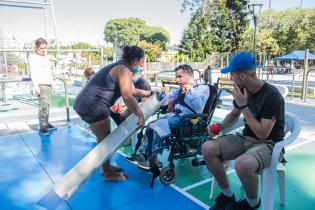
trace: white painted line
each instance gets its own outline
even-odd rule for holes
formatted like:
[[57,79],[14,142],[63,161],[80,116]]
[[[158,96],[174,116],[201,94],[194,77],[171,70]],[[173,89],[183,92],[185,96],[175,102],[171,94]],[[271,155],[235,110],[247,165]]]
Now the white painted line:
[[182,189],[173,184],[171,185],[169,185],[183,195],[196,203],[201,206],[201,207],[205,209],[209,209],[211,207],[209,206],[195,197],[188,193]]
[[302,142],[294,144],[294,145],[289,146],[284,149],[287,151],[289,151],[293,149],[297,148],[309,143],[314,142],[315,142],[315,139],[309,139],[311,140],[306,140]]
[[[211,177],[211,178],[204,180],[188,186],[182,189],[182,190],[187,191],[194,188],[204,184],[210,182],[214,180],[214,177]],[[226,172],[227,175],[235,172],[235,170],[233,169],[229,170]]]

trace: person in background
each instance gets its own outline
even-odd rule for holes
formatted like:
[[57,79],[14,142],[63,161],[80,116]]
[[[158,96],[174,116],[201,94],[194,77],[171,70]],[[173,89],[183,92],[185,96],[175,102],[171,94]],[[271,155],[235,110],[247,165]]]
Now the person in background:
[[[123,51],[122,60],[113,63],[106,66],[97,72],[80,92],[75,100],[74,109],[83,120],[88,123],[92,131],[95,135],[98,143],[102,142],[111,131],[110,116],[110,107],[113,106],[117,99],[121,97],[129,110],[138,117],[138,121],[137,126],[142,127],[144,124],[144,116],[142,111],[136,101],[134,97],[147,97],[151,95],[151,91],[148,91],[136,89],[132,83],[132,72],[142,67],[144,62],[144,51],[140,47],[134,46],[124,46]],[[105,181],[122,181],[127,179],[125,174],[120,173],[123,169],[117,166],[111,165],[108,159],[102,166],[102,174]]]
[[90,80],[95,73],[94,69],[92,68],[88,68],[84,70],[84,74],[86,81],[86,83]]
[[[118,127],[123,121],[129,117],[132,112],[128,109],[127,108],[123,102],[124,101],[118,100],[119,102],[115,104],[115,105],[111,107],[111,110],[110,115],[111,117],[115,122]],[[136,89],[151,91],[151,87],[149,83],[143,78],[141,76],[140,71],[141,73],[140,69],[134,69],[132,73],[132,80],[134,85]],[[143,102],[148,98],[146,97],[136,97],[136,102],[139,103]],[[131,138],[124,143],[124,145],[130,145],[131,143]]]
[[47,41],[43,38],[38,38],[35,42],[35,54],[32,54],[29,59],[29,64],[30,74],[33,84],[35,90],[35,94],[38,96],[39,102],[39,109],[38,113],[39,123],[39,134],[45,136],[50,135],[48,130],[56,128],[49,123],[49,113],[51,100],[53,89],[53,83],[54,81],[51,66],[52,68],[52,64],[47,54]]
[[[110,114],[111,118],[115,121],[116,125],[120,125],[120,123],[126,119],[131,113],[132,112],[128,109],[126,107],[124,103],[117,103],[111,108],[111,112]],[[132,73],[132,80],[135,88],[138,89],[149,91],[151,91],[151,87],[149,83],[143,78],[142,78],[140,73],[140,69],[134,69]],[[148,98],[146,97],[136,97],[135,99],[137,103],[143,102]]]

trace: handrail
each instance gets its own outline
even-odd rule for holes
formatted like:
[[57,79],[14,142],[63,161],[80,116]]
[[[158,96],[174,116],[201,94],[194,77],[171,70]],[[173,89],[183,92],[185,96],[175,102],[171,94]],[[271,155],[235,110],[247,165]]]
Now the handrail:
[[9,80],[11,79],[0,80],[1,87],[2,91],[2,97],[5,103],[6,101],[6,96],[5,85],[6,83],[21,82],[30,82],[31,80],[31,78],[29,77],[25,77],[21,79],[13,79]]
[[[265,66],[265,71],[267,71],[267,82],[269,82],[269,71],[270,73],[269,69],[284,69],[291,70],[292,74],[291,92],[291,100],[293,100],[293,95],[295,87],[295,71],[296,69],[291,66],[291,67],[284,66],[286,67],[280,66]],[[269,70],[266,70],[267,69]]]
[[307,98],[308,82],[308,78],[309,74],[311,71],[315,71],[315,69],[309,69],[306,75],[306,83],[305,94],[304,92],[305,95],[304,102],[306,102]]
[[59,80],[63,83],[65,91],[65,100],[66,110],[67,120],[69,123],[70,119],[69,104],[68,98],[68,94],[66,81],[62,78],[58,77],[56,77],[55,80]]

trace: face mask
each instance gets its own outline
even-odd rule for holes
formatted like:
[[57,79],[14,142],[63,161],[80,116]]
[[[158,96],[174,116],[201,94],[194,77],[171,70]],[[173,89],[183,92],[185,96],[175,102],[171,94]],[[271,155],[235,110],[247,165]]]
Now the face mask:
[[137,82],[138,78],[133,76],[132,78],[132,82],[135,84]]
[[140,66],[136,67],[135,66],[132,70],[132,74],[136,74],[140,72]]

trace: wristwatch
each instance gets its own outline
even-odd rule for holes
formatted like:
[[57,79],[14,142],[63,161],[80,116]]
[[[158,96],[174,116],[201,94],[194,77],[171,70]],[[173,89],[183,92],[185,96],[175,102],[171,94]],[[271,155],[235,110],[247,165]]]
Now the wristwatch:
[[239,108],[241,111],[245,109],[245,108],[249,106],[246,104],[244,105],[239,106]]

